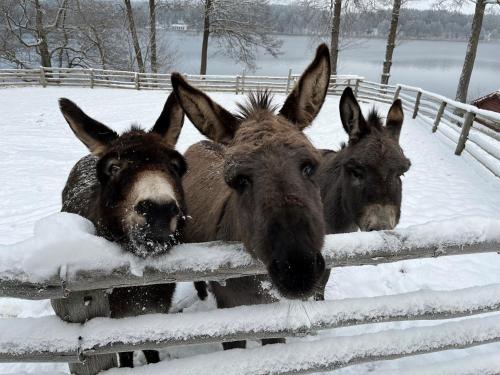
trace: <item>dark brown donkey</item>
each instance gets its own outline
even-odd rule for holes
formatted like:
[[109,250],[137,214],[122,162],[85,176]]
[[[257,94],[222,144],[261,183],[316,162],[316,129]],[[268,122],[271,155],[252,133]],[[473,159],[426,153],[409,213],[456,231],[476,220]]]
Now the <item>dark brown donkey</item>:
[[[217,240],[242,241],[250,254],[262,261],[272,282],[283,296],[290,298],[305,298],[313,294],[326,268],[321,252],[324,236],[324,218],[319,188],[312,178],[318,166],[320,155],[302,132],[316,116],[324,101],[329,81],[330,65],[328,48],[322,44],[318,49],[314,60],[304,73],[278,113],[268,92],[261,92],[250,96],[247,104],[239,106],[240,112],[236,116],[211,100],[208,96],[191,86],[178,74],[172,74],[172,83],[179,102],[194,125],[213,142],[203,141],[191,146],[185,154],[189,167],[183,182],[187,203],[192,219],[186,224],[185,242],[200,242]],[[210,282],[219,308],[266,303],[273,299],[262,290],[261,282],[268,278],[253,276],[226,280],[226,284]],[[224,348],[245,347],[243,342],[224,343]]]
[[[78,161],[71,171],[62,195],[63,206],[61,211],[79,214],[93,222],[99,235],[118,243],[126,250],[140,257],[154,256],[167,251],[179,241],[184,221],[185,207],[181,178],[186,170],[185,160],[174,148],[183,124],[183,112],[173,93],[169,97],[160,116],[150,132],[134,127],[120,135],[101,123],[89,117],[69,99],[60,99],[60,109],[75,135],[86,145],[91,153]],[[152,313],[168,313],[176,284],[161,285],[114,289],[109,295],[111,317],[116,318]],[[119,354],[121,367],[133,367],[132,351]],[[158,351],[144,350],[146,360],[150,363],[159,362]],[[52,304],[58,313],[61,308],[57,302]]]
[[[347,87],[340,100],[340,113],[342,124],[349,137],[348,145],[343,145],[339,152],[324,150],[324,159],[315,177],[320,187],[324,208],[326,230],[328,234],[352,232],[360,229],[364,231],[393,229],[399,221],[402,195],[402,186],[401,177],[410,167],[410,162],[405,156],[399,144],[399,138],[404,116],[400,99],[394,101],[388,113],[385,126],[376,110],[372,109],[367,119],[364,118],[359,105],[351,89]],[[327,270],[321,291],[316,294],[316,299],[324,300],[324,289],[331,271]]]

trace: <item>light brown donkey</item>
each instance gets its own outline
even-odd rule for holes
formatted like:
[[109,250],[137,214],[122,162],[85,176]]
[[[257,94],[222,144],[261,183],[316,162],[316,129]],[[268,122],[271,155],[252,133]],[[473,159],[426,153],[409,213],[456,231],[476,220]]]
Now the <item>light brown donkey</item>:
[[[190,147],[185,155],[189,168],[183,182],[187,207],[193,219],[187,222],[184,234],[184,242],[201,242],[217,240],[242,241],[247,251],[263,263],[273,284],[284,297],[300,299],[313,295],[325,270],[325,263],[321,252],[325,230],[319,186],[312,179],[322,157],[302,132],[314,119],[322,107],[328,88],[330,72],[329,51],[325,44],[317,48],[316,57],[303,74],[277,114],[268,91],[250,95],[247,104],[239,106],[239,114],[232,114],[210,99],[207,95],[190,85],[177,73],[172,74],[172,84],[180,104],[193,124],[212,141],[202,141]],[[219,308],[271,302],[272,298],[262,290],[262,283],[268,276],[228,279],[225,284],[210,282]],[[225,343],[224,348],[245,347],[244,342]]]

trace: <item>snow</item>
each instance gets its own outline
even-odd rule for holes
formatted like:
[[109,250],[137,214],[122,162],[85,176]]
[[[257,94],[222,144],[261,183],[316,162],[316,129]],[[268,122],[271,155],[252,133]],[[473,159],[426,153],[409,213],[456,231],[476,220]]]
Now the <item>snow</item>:
[[[453,316],[458,317],[468,314],[492,311],[500,307],[500,284],[483,287],[474,287],[450,292],[422,291],[407,293],[399,295],[364,298],[355,298],[332,301],[312,302],[285,301],[261,306],[243,306],[230,309],[187,312],[180,314],[154,314],[116,320],[105,318],[94,318],[83,325],[74,324],[68,329],[68,325],[51,316],[36,318],[15,319],[10,321],[4,320],[0,327],[4,333],[0,340],[0,353],[21,353],[27,350],[20,344],[12,345],[22,340],[17,333],[17,326],[22,326],[24,330],[30,332],[30,337],[43,337],[46,348],[53,342],[53,348],[69,352],[74,351],[76,343],[81,336],[79,349],[83,351],[121,344],[161,343],[166,346],[198,340],[203,340],[207,342],[250,335],[255,338],[283,336],[283,332],[294,330],[299,335],[335,327],[405,319],[414,320],[436,319],[440,316]],[[67,340],[59,340],[62,335]]]
[[[88,275],[118,274],[142,277],[147,268],[155,281],[160,276],[154,272],[162,272],[164,277],[175,275],[177,281],[189,281],[194,272],[205,275],[220,269],[225,269],[224,276],[250,274],[256,271],[264,273],[264,267],[244,250],[240,243],[229,244],[217,242],[207,244],[183,244],[176,246],[165,255],[142,259],[122,250],[118,245],[95,235],[93,223],[77,215],[63,212],[51,215],[36,222],[33,237],[16,244],[0,246],[0,280],[23,282],[31,295],[35,289],[42,297],[48,298],[40,289],[40,283],[49,288],[50,293],[54,293],[54,289],[62,293],[60,286],[63,281],[67,290],[84,290],[89,288],[87,281]],[[356,263],[361,256],[368,263],[381,256],[400,256],[411,249],[416,258],[420,254],[445,255],[449,247],[467,245],[481,244],[481,251],[498,251],[500,240],[500,220],[477,217],[465,217],[458,219],[436,221],[392,231],[339,234],[326,236],[323,251],[327,264],[342,265]],[[109,288],[118,285],[112,283],[104,284],[100,282],[99,287]],[[119,285],[125,285],[120,278]],[[423,254],[427,248],[432,249]]]
[[[60,210],[60,194],[70,169],[79,158],[87,153],[85,148],[74,136],[57,109],[57,98],[64,96],[73,100],[89,114],[117,130],[124,130],[134,121],[146,127],[152,126],[166,99],[167,92],[77,88],[13,88],[2,90],[0,126],[2,133],[0,140],[0,169],[2,173],[0,195],[0,242],[7,245],[28,239],[33,235],[36,221]],[[469,217],[472,222],[489,219],[500,219],[500,181],[465,152],[459,157],[453,155],[455,145],[440,133],[432,134],[428,125],[406,113],[406,119],[402,130],[401,141],[407,157],[412,160],[412,167],[404,178],[402,216],[398,228]],[[391,295],[419,290],[447,290],[500,283],[500,257],[495,253],[398,262],[375,266],[334,268],[326,293],[327,300]],[[384,372],[440,363],[446,368],[469,356],[479,358],[500,352],[500,347],[497,343],[464,350],[456,350],[398,360],[359,365],[344,369],[338,373]],[[315,123],[306,131],[314,144],[321,148],[334,148],[347,139],[341,126],[338,113],[338,97],[329,97]],[[26,301],[11,299],[1,299],[0,304],[0,317],[26,317],[52,314],[50,304],[45,301]],[[420,322],[397,322],[343,328],[323,331],[320,336],[326,338],[420,325]],[[0,373],[25,372],[67,372],[66,364],[2,364]],[[179,141],[178,149],[182,151],[202,137],[187,120]],[[197,346],[196,349],[185,347],[167,351],[170,359],[214,350],[213,346]],[[212,97],[230,109],[235,108],[235,100],[244,100],[242,95],[210,93]],[[192,285],[181,283],[176,292],[176,302],[184,301],[193,294]],[[64,219],[64,225],[78,227],[85,241],[95,240],[82,223]],[[71,253],[75,259],[93,250],[79,247],[76,241]],[[17,243],[17,250],[10,255],[20,260],[26,248]],[[376,104],[384,115],[389,106]],[[435,234],[439,235],[445,228],[438,226]],[[366,112],[372,103],[361,105]],[[61,228],[59,235],[69,235]],[[283,96],[277,96],[277,102],[283,101]],[[37,232],[45,235],[43,226]],[[300,344],[304,339],[292,339]]]
[[500,114],[495,112],[481,109],[473,105],[468,104],[456,101],[441,95],[421,89],[421,88],[410,86],[402,84],[398,84],[403,90],[407,90],[416,92],[420,92],[427,97],[431,97],[440,101],[445,101],[449,105],[477,114],[496,121],[500,121]]
[[204,374],[209,368],[212,375],[239,374],[264,374],[269,373],[269,368],[277,369],[274,373],[284,374],[309,368],[313,366],[319,370],[329,366],[339,368],[370,355],[378,356],[382,358],[400,354],[418,353],[442,348],[468,346],[482,340],[500,340],[500,315],[482,318],[466,319],[456,322],[448,322],[435,326],[412,328],[401,330],[389,330],[382,332],[353,336],[284,344],[278,344],[250,349],[237,349],[193,357],[161,362],[154,365],[145,366],[131,370],[113,369],[102,373],[107,375],[144,374],[152,375],[161,374]]

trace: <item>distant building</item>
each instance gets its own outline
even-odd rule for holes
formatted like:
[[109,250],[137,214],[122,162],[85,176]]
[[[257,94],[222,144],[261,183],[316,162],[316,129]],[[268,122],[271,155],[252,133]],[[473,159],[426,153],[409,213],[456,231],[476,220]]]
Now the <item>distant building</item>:
[[[479,98],[472,101],[472,104],[480,109],[492,111],[500,113],[500,88],[498,90],[489,94]],[[494,130],[499,131],[499,129],[486,121],[478,117],[477,121],[493,129]]]
[[188,29],[188,25],[182,21],[175,23],[170,26],[170,29],[174,31],[187,31]]
[[489,94],[474,100],[472,104],[478,107],[478,108],[492,111],[500,113],[500,89],[498,89],[498,90]]

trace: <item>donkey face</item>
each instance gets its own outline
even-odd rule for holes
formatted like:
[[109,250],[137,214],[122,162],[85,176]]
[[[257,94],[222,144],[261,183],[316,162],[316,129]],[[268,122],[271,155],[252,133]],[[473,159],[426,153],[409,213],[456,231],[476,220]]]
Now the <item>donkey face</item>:
[[170,94],[162,113],[151,131],[147,132],[135,127],[120,136],[108,127],[89,117],[69,99],[60,99],[60,108],[66,120],[75,134],[88,148],[92,154],[98,157],[96,174],[99,184],[96,200],[96,208],[98,228],[107,238],[121,243],[128,250],[143,257],[160,253],[167,250],[178,241],[178,235],[183,222],[185,209],[181,178],[186,170],[184,158],[173,149],[183,124],[183,112],[176,99],[174,94]]
[[301,298],[311,295],[325,270],[325,263],[321,253],[324,235],[324,222],[319,188],[312,178],[321,157],[301,131],[313,121],[323,103],[329,81],[330,65],[328,48],[324,44],[318,48],[315,59],[302,76],[277,115],[269,92],[261,92],[250,96],[247,104],[240,106],[240,113],[235,116],[214,102],[206,95],[188,84],[180,75],[174,74],[172,78],[173,87],[186,114],[197,128],[211,140],[225,145],[223,176],[228,187],[232,190],[226,209],[232,210],[237,222],[237,233],[248,251],[264,263],[272,280],[283,295],[292,298]]
[[364,231],[392,229],[399,223],[402,192],[401,176],[410,168],[411,163],[405,156],[399,144],[399,138],[404,116],[400,100],[395,100],[388,113],[385,126],[382,125],[382,120],[373,108],[366,121],[351,89],[346,88],[340,100],[340,112],[342,124],[349,137],[348,146],[339,154],[341,169],[341,203],[345,210],[353,214],[354,223]]

